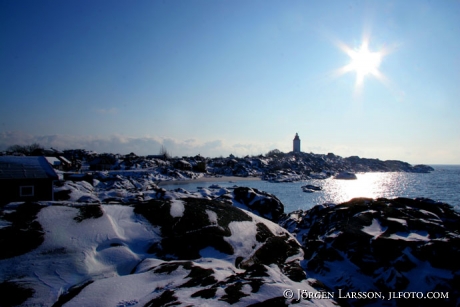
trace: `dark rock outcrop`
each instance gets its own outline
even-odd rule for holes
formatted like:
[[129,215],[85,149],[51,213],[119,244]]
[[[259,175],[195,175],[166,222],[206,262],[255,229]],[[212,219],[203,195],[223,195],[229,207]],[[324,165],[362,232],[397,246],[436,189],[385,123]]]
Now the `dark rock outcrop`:
[[[242,210],[225,202],[203,199],[188,198],[174,201],[161,201],[157,200],[144,204],[135,205],[134,212],[143,216],[153,225],[161,227],[162,241],[154,242],[148,252],[154,254],[159,258],[165,260],[194,260],[202,257],[201,250],[208,248],[212,248],[221,253],[235,256],[235,266],[246,269],[255,264],[262,264],[267,265],[276,264],[289,278],[298,281],[306,278],[297,261],[286,261],[291,257],[302,254],[302,251],[297,241],[292,238],[287,232],[274,233],[265,223],[256,221],[249,215]],[[234,250],[233,241],[230,237],[234,235],[231,228],[249,227],[248,232],[254,231],[255,240],[251,245],[249,254],[241,254]],[[175,210],[172,206],[180,206],[183,214],[177,217],[170,214]],[[249,242],[237,242],[238,245],[246,246]],[[234,223],[247,222],[239,226]],[[252,223],[256,227],[250,231]],[[248,246],[243,248],[249,252]],[[248,236],[246,240],[251,240]],[[237,235],[242,238],[241,234]]]
[[280,200],[274,195],[254,188],[244,187],[236,187],[233,192],[235,205],[240,207],[251,211],[263,217],[276,222],[283,215],[284,211],[284,206]]
[[0,218],[10,223],[8,226],[0,228],[0,259],[4,259],[14,257],[28,252],[40,246],[44,240],[44,232],[41,225],[36,219],[38,213],[42,207],[39,203],[24,203],[17,206],[13,212],[0,212]]
[[[203,199],[192,199],[181,199],[180,201],[184,211],[182,216],[178,217],[172,217],[171,212],[172,201],[152,201],[147,204],[136,205],[134,212],[143,216],[153,225],[161,227],[162,238],[161,242],[157,242],[149,248],[149,252],[157,254],[158,257],[165,260],[177,259],[184,260],[192,260],[200,258],[200,250],[207,247],[212,247],[218,251],[232,256],[234,252],[232,246],[223,238],[231,236],[231,232],[229,228],[229,223],[241,221],[252,221],[252,218],[242,211],[237,208],[225,203]],[[213,212],[216,216],[216,221],[209,220],[209,212]]]
[[0,283],[0,287],[1,301],[0,306],[5,307],[10,307],[17,306],[21,304],[34,294],[35,291],[33,289],[27,288],[19,284],[12,282],[5,281]]
[[[305,251],[305,268],[308,276],[320,280],[328,287],[336,291],[381,291],[387,295],[391,291],[417,291],[425,293],[432,291],[443,291],[449,293],[449,299],[436,301],[444,306],[455,306],[459,303],[460,257],[460,214],[449,205],[425,199],[409,199],[405,198],[387,199],[383,198],[375,200],[371,199],[359,198],[337,205],[318,205],[307,211],[297,211],[292,213],[280,224],[295,234]],[[392,306],[400,306],[401,302],[395,300],[387,302]],[[354,305],[357,301],[349,300],[345,302]]]

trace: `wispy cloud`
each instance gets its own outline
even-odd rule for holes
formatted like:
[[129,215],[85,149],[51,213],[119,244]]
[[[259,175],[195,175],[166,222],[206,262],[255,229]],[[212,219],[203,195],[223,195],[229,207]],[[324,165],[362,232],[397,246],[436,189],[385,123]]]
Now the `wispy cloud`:
[[18,131],[8,131],[6,132],[0,132],[0,150],[4,150],[8,147],[15,144],[24,145],[38,143],[46,148],[55,148],[60,150],[71,149],[83,149],[92,150],[99,153],[107,152],[124,154],[133,152],[139,155],[158,154],[163,145],[173,156],[187,156],[200,154],[207,157],[226,156],[233,154],[239,156],[263,154],[272,149],[263,144],[250,144],[234,143],[224,140],[205,140],[189,139],[183,140],[166,137],[152,136],[147,136],[135,137],[115,134],[108,136],[87,136],[65,135],[58,134],[50,135],[34,135]]
[[[83,136],[55,134],[51,135],[34,135],[19,131],[0,132],[0,152],[12,145],[28,145],[34,143],[38,143],[46,148],[53,148],[61,150],[70,149],[86,149],[101,153],[116,153],[125,154],[133,152],[138,155],[158,154],[163,145],[172,156],[193,156],[198,154],[207,157],[227,156],[231,154],[241,157],[248,155],[255,155],[264,154],[271,150],[276,148],[286,152],[291,149],[289,140],[287,145],[283,143],[252,143],[234,142],[224,139],[210,140],[188,139],[183,140],[160,136],[145,136],[135,137],[115,134],[108,136]],[[450,146],[438,146],[437,150],[433,150],[427,155],[423,147],[412,148],[409,153],[407,146],[391,147],[387,148],[383,145],[373,146],[354,146],[346,144],[330,144],[326,142],[301,147],[304,151],[325,154],[329,152],[345,157],[355,155],[368,158],[378,158],[384,160],[393,159],[406,161],[413,164],[422,163],[449,163],[453,164],[458,163],[458,142]]]

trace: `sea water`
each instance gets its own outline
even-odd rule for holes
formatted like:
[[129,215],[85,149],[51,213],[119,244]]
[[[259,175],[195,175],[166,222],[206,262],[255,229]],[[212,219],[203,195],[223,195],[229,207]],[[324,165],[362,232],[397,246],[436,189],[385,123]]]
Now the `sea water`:
[[[450,204],[458,211],[460,211],[460,165],[431,165],[435,170],[430,173],[381,172],[365,173],[357,173],[357,180],[339,180],[330,178],[323,180],[318,179],[287,183],[275,183],[261,180],[233,181],[224,180],[217,182],[193,182],[177,185],[161,185],[166,189],[174,189],[180,187],[190,191],[195,191],[200,187],[208,187],[212,184],[216,184],[222,187],[245,186],[259,189],[275,195],[281,200],[285,207],[285,212],[290,212],[299,209],[308,209],[318,204],[327,203],[341,203],[357,197],[379,198],[380,197],[393,198],[397,197],[426,198]],[[310,184],[322,187],[321,191],[310,193],[303,192],[301,186]]]

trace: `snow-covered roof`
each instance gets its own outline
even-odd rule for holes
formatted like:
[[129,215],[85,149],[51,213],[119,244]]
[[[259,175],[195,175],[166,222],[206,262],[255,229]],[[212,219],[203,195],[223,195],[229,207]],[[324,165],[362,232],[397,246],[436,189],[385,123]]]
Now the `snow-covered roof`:
[[59,179],[56,173],[47,160],[42,156],[0,156],[0,179],[32,179],[44,178]]
[[71,163],[69,160],[62,156],[59,156],[58,159],[62,162],[66,163],[70,165]]
[[56,166],[61,165],[61,161],[58,158],[54,157],[45,157],[48,162],[52,165]]

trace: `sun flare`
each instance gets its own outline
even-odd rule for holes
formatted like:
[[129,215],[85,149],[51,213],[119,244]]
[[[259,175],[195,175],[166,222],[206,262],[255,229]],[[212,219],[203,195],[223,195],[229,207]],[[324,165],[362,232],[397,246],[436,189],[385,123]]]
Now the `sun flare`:
[[355,88],[358,90],[362,88],[365,78],[374,77],[383,83],[387,83],[385,76],[380,72],[379,68],[383,58],[386,55],[387,51],[383,49],[376,51],[371,51],[369,48],[369,40],[365,38],[359,47],[353,49],[343,43],[339,42],[338,45],[341,50],[349,56],[350,62],[336,71],[336,75],[340,76],[351,71],[356,74]]
[[376,76],[378,75],[378,68],[379,68],[382,56],[379,52],[373,52],[369,51],[367,43],[363,43],[358,50],[351,50],[347,53],[350,57],[351,61],[349,65],[349,69],[356,72],[356,83],[361,84],[366,76],[370,74]]

